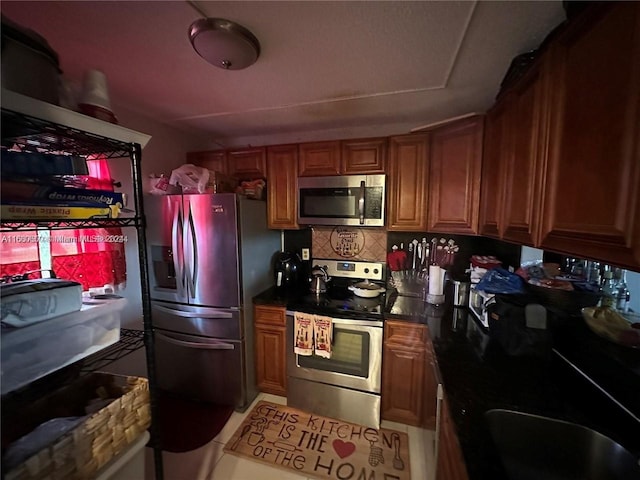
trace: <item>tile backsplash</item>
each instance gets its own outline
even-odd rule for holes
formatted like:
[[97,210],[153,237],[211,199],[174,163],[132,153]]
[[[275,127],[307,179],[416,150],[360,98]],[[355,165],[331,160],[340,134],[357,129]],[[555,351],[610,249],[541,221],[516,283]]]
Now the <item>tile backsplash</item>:
[[285,248],[290,251],[294,251],[300,254],[302,248],[311,248],[312,258],[345,259],[364,261],[372,261],[386,263],[387,255],[393,245],[406,245],[414,239],[421,240],[424,236],[430,241],[433,236],[451,238],[460,246],[460,252],[456,255],[455,262],[450,271],[456,276],[462,276],[469,263],[471,254],[494,255],[503,261],[504,267],[511,266],[517,268],[520,262],[521,248],[517,245],[482,237],[476,236],[434,234],[427,232],[415,233],[399,232],[388,232],[382,229],[372,228],[317,226],[312,228],[285,232]]
[[380,229],[349,227],[312,227],[312,254],[314,258],[339,259],[345,259],[365,261],[386,262],[387,242],[387,232]]

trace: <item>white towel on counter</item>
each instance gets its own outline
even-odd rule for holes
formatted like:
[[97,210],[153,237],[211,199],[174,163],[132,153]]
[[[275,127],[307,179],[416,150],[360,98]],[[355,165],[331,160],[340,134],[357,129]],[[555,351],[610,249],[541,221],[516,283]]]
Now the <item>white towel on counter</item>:
[[301,312],[294,312],[294,352],[299,355],[308,356],[313,355],[314,316],[314,315]]
[[314,317],[314,331],[315,355],[325,358],[331,358],[332,350],[332,337],[333,333],[332,326],[333,322],[331,317],[316,315]]

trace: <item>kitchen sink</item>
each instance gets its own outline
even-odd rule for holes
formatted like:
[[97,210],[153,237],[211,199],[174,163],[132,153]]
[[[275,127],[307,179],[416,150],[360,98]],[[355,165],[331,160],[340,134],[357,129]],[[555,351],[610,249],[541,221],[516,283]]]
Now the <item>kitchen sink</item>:
[[575,423],[521,412],[499,409],[493,409],[485,413],[491,435],[496,445],[509,480],[640,480],[640,466],[637,458],[621,445],[599,432]]

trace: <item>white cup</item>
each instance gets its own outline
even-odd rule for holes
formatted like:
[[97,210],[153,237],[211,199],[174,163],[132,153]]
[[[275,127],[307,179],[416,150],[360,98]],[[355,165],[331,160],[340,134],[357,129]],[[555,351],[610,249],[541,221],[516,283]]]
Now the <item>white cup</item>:
[[85,72],[83,84],[83,91],[80,103],[90,105],[97,106],[105,109],[111,111],[106,75],[102,71],[93,69]]

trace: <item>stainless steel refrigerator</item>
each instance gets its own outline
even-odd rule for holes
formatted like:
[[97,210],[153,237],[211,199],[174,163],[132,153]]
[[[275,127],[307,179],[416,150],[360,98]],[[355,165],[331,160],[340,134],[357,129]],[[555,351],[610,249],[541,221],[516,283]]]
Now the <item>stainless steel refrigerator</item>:
[[147,218],[149,271],[156,356],[156,369],[159,388],[186,398],[233,406],[241,411],[247,408],[256,396],[254,361],[252,297],[273,284],[272,258],[280,249],[280,232],[267,229],[266,203],[231,194],[145,196],[145,209]]

